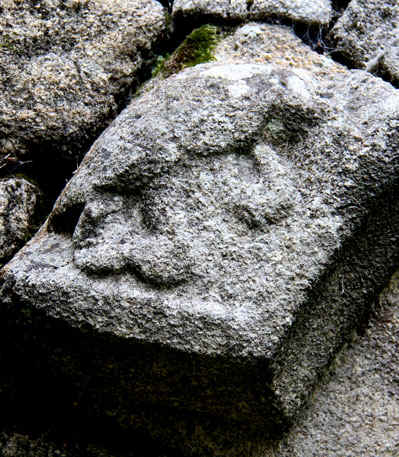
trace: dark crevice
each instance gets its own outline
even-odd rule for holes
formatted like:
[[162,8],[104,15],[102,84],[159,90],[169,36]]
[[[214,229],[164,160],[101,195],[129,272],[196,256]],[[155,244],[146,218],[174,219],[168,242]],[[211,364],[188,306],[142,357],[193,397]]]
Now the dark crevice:
[[173,4],[174,0],[157,0],[163,7],[167,9],[168,12],[171,12],[173,7]]
[[314,51],[320,54],[325,55],[329,55],[331,58],[333,51],[334,53],[335,48],[332,44],[328,38],[328,34],[330,29],[329,26],[311,25],[307,24],[295,23],[292,25],[292,29],[296,36],[301,39],[302,42],[308,46]]
[[393,75],[392,74],[386,67],[381,60],[382,59],[378,59],[375,65],[371,68],[369,70],[373,75],[378,77],[389,83],[394,87],[399,90],[399,79]]
[[359,69],[359,67],[355,65],[352,58],[346,53],[342,51],[334,50],[330,53],[330,57],[336,62],[344,66],[348,69],[350,70],[355,69]]
[[391,84],[395,89],[399,89],[399,81],[398,79],[394,79],[389,73],[378,74],[380,73],[373,73],[375,77],[376,76],[379,77],[385,81]]
[[60,234],[66,234],[72,236],[74,232],[76,226],[82,213],[84,208],[84,204],[77,204],[66,209],[61,212],[54,211],[50,217],[48,225],[48,230]]
[[334,10],[341,14],[343,13],[348,6],[351,0],[332,0],[332,6]]

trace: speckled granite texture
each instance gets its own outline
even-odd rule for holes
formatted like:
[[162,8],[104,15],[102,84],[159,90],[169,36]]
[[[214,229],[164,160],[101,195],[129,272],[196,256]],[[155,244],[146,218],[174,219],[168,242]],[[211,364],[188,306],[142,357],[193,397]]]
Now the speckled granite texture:
[[[33,233],[32,217],[38,193],[30,183],[12,175],[23,167],[45,192],[48,206],[60,195],[44,226],[0,272],[0,422],[5,428],[0,437],[0,456],[131,457],[315,457],[396,456],[398,452],[398,316],[399,276],[394,276],[367,325],[370,308],[399,264],[399,112],[397,32],[398,5],[391,1],[175,1],[168,15],[166,1],[134,0],[3,0],[0,13],[0,172],[9,178],[0,182],[0,246],[6,259]],[[116,114],[150,72],[154,50],[163,48],[165,54],[157,57],[151,80],[142,85],[121,114]],[[60,196],[66,178],[88,147],[89,151]]]
[[397,75],[398,55],[393,49],[398,46],[396,42],[399,36],[399,3],[395,0],[352,0],[343,14],[331,31],[331,35],[335,40],[335,49],[348,61],[357,68],[368,69],[372,71],[378,71],[381,64],[387,74],[391,73],[397,81]]
[[173,14],[177,17],[187,20],[191,17],[197,17],[204,16],[217,18],[221,18],[226,20],[265,19],[272,17],[280,17],[288,19],[310,23],[326,24],[332,19],[332,7],[329,0],[232,0],[175,0],[173,4]]
[[352,457],[390,457],[399,455],[399,276],[396,272],[388,286],[381,295],[380,302],[364,334],[356,336],[349,346],[340,354],[326,379],[315,391],[309,408],[289,434],[273,451],[270,450],[257,454],[262,457],[335,457],[339,456]]
[[101,129],[115,116],[119,103],[132,87],[152,47],[161,37],[165,30],[165,14],[160,4],[155,0],[50,0],[32,1],[5,0],[1,2],[0,27],[0,156],[10,154],[19,157],[29,156],[33,159],[45,149],[50,149],[53,156],[79,158]]
[[33,235],[35,227],[35,215],[38,205],[38,200],[40,192],[36,186],[21,178],[10,178],[8,179],[0,180],[0,264],[8,261],[17,250]]

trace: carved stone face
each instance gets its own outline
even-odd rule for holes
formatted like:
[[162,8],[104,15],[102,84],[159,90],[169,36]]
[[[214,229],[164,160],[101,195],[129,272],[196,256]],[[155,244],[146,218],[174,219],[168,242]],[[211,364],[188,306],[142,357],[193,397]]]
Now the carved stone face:
[[74,264],[89,275],[125,273],[136,277],[138,281],[156,290],[179,295],[183,294],[220,304],[227,308],[247,306],[267,295],[269,278],[267,272],[278,261],[275,257],[281,246],[276,240],[279,231],[286,230],[287,220],[291,217],[298,194],[287,167],[269,146],[259,145],[246,154],[231,153],[223,155],[190,159],[173,167],[169,172],[153,179],[134,194],[102,192],[87,202],[73,235]]
[[[314,139],[309,133],[319,125],[318,111],[324,102],[314,94],[311,83],[304,77],[265,65],[233,65],[206,64],[170,78],[132,103],[95,143],[58,201],[34,255],[46,260],[49,272],[40,302],[60,301],[63,311],[72,317],[139,341],[156,342],[174,349],[212,354],[233,354],[272,357],[295,318],[295,313],[306,300],[309,288],[320,276],[340,241],[337,235],[342,220],[330,203],[328,193],[330,182],[323,184],[325,157],[312,149]],[[34,281],[41,282],[44,276],[35,273]]]
[[[108,351],[121,351],[121,365],[128,369],[127,381],[111,378],[131,399],[178,408],[262,424],[269,420],[289,424],[315,380],[363,311],[397,258],[397,226],[389,197],[379,216],[368,217],[378,196],[397,187],[397,118],[399,99],[386,84],[359,71],[343,76],[338,84],[266,65],[203,64],[161,81],[158,86],[134,100],[97,140],[57,202],[46,226],[3,270],[3,301],[23,303],[44,315],[62,320],[82,333],[82,345],[92,338],[96,358],[108,364]],[[110,334],[110,348],[102,348]],[[125,403],[125,396],[117,394],[118,402]],[[70,353],[69,337],[64,349]]]

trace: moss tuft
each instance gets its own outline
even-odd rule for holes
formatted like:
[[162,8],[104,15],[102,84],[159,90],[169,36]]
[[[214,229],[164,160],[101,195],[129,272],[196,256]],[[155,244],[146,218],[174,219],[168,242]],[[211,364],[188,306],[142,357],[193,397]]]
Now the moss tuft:
[[169,58],[158,59],[157,65],[153,73],[154,77],[158,74],[165,78],[171,75],[179,72],[185,68],[208,62],[213,60],[213,52],[218,42],[221,38],[220,30],[216,27],[211,25],[205,25],[194,30],[183,42]]
[[156,77],[157,75],[162,74],[164,70],[165,62],[170,58],[170,54],[166,54],[165,56],[158,56],[156,60],[155,64],[152,70],[152,77]]

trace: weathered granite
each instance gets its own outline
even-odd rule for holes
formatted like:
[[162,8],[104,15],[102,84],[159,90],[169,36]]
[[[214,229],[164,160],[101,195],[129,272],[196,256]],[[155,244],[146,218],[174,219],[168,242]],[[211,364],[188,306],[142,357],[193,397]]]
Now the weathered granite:
[[278,25],[256,23],[252,22],[239,27],[222,27],[207,25],[195,29],[167,59],[161,59],[157,67],[154,71],[154,77],[143,85],[140,89],[141,93],[149,90],[159,84],[160,80],[178,72],[187,67],[206,62],[235,63],[272,63],[286,69],[303,69],[311,72],[314,78],[327,78],[339,73],[348,75],[347,68],[335,62],[327,56],[314,52],[297,37],[290,27]]
[[43,439],[35,439],[29,436],[18,433],[4,433],[0,433],[0,453],[1,457],[69,457],[74,455],[67,450],[57,446],[49,440]]
[[334,77],[336,73],[348,74],[347,68],[335,62],[327,56],[311,51],[294,33],[290,27],[277,25],[254,23],[248,23],[235,29],[233,33],[229,33],[224,39],[219,40],[212,53],[212,57],[214,61],[222,63],[272,63],[286,69],[301,69],[310,71],[315,78],[323,78]]
[[5,0],[0,4],[0,156],[5,155],[17,158],[29,155],[32,159],[45,152],[50,157],[79,159],[101,130],[113,119],[121,102],[138,81],[139,72],[150,55],[151,48],[163,35],[166,29],[165,11],[157,0],[47,0],[33,1]]
[[[38,235],[3,269],[0,313],[14,339],[23,337],[44,349],[47,360],[67,378],[82,386],[87,405],[97,414],[104,413],[128,426],[144,425],[153,433],[169,434],[180,445],[202,430],[183,431],[185,421],[165,421],[153,408],[216,418],[216,422],[230,421],[234,432],[243,425],[275,432],[290,424],[322,369],[328,363],[360,317],[379,284],[386,279],[398,255],[398,219],[390,216],[393,203],[389,195],[397,185],[399,96],[390,85],[362,71],[344,72],[341,67],[324,77],[303,68],[289,69],[284,65],[239,63],[222,64],[215,62],[185,70],[166,79],[134,101],[98,139],[58,201],[49,220]],[[199,441],[186,452],[198,456]],[[234,455],[215,449],[211,455]],[[368,214],[377,207],[375,217]]]
[[10,179],[0,180],[0,264],[8,261],[17,250],[33,235],[36,221],[35,219],[40,192],[37,187],[26,180],[21,178],[8,178]]
[[381,295],[379,305],[363,336],[358,335],[345,350],[341,353],[327,377],[314,393],[310,407],[284,440],[275,446],[256,455],[264,457],[334,457],[338,456],[353,457],[391,457],[399,454],[399,287],[399,276],[397,272],[393,277],[389,286]]
[[327,24],[331,20],[333,12],[330,0],[236,0],[232,1],[228,0],[175,0],[173,4],[173,16],[178,20],[189,20],[189,18],[209,17],[227,20],[258,20],[272,17],[276,17],[309,23]]
[[[392,59],[394,40],[398,39],[399,15],[399,3],[395,0],[389,0],[385,1],[375,0],[352,0],[349,4],[344,13],[334,26],[331,32],[331,36],[335,42],[335,52],[343,56],[352,65],[356,67],[378,72],[379,61],[387,55],[388,60]],[[396,53],[394,59],[396,62],[394,65],[398,66]]]
[[[385,49],[383,53],[375,60],[369,70],[381,76],[385,79],[391,82],[395,87],[399,86],[399,39],[394,39]],[[396,37],[399,33],[399,27],[396,30]]]

